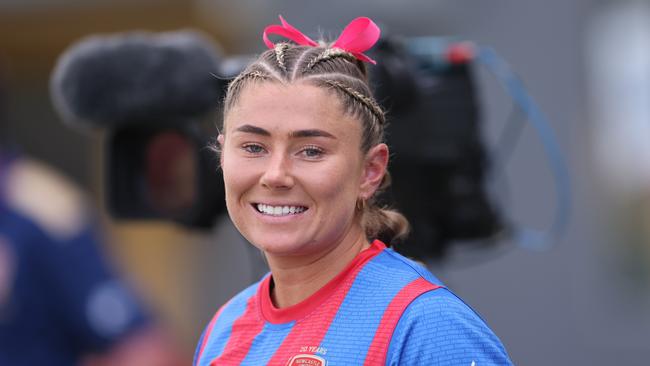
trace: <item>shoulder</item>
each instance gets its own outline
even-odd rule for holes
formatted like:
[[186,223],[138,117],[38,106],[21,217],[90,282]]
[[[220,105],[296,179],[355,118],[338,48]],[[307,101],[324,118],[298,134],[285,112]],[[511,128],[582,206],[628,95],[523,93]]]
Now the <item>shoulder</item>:
[[192,365],[198,365],[205,355],[209,359],[220,353],[224,346],[228,337],[228,332],[232,327],[233,323],[246,311],[246,309],[256,297],[257,292],[262,280],[248,287],[236,295],[220,307],[202,332],[196,348]]
[[243,314],[246,310],[246,309],[252,305],[257,305],[250,303],[257,299],[257,294],[261,281],[259,281],[243,290],[237,294],[220,307],[215,314],[206,328],[205,332],[209,333],[216,329],[226,328],[231,326],[233,322]]
[[389,285],[385,281],[389,280],[390,283],[395,282],[395,285],[404,285],[418,279],[422,279],[430,283],[436,287],[443,286],[443,283],[421,264],[406,257],[394,251],[393,249],[387,248],[374,258],[367,264],[362,272],[366,272],[367,277],[376,281],[382,282],[383,286]]
[[510,365],[511,363],[503,346],[500,341],[478,314],[455,295],[446,289],[442,288],[435,291],[425,292],[411,302],[402,315],[394,331],[387,357],[387,364],[392,365],[404,364],[415,365],[473,365]]
[[238,313],[243,312],[249,303],[256,295],[261,282],[261,280],[249,286],[234,296],[228,301],[223,305],[219,309],[215,315],[215,317],[219,317],[224,316],[235,315],[231,313]]
[[[246,288],[234,296],[219,308],[218,309],[204,330],[203,338],[207,341],[210,334],[216,329],[227,328],[231,326],[233,322],[245,312],[246,308],[250,306],[251,301],[255,300],[260,285],[262,281],[261,280]],[[199,347],[201,346],[201,342],[199,342]]]
[[84,198],[77,187],[64,177],[45,165],[29,159],[20,158],[12,163],[6,176],[5,189],[5,199],[8,206],[14,211],[32,221],[49,235],[57,239],[66,240],[79,233],[86,226]]

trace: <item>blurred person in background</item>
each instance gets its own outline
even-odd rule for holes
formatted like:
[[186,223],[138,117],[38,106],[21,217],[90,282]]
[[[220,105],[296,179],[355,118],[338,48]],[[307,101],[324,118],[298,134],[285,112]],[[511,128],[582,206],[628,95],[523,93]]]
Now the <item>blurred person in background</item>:
[[47,365],[52,366],[175,366],[184,364],[177,348],[147,312],[128,285],[118,277],[102,252],[101,235],[96,217],[87,205],[81,192],[56,171],[19,153],[12,147],[4,133],[6,113],[4,106],[4,83],[0,80],[0,208],[0,365],[7,366]]

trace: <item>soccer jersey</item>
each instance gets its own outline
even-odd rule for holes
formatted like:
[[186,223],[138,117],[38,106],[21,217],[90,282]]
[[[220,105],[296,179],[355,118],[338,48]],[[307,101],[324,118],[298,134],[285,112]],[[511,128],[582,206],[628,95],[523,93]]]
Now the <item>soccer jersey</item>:
[[389,249],[379,241],[374,241],[370,248],[360,253],[343,271],[317,292],[302,302],[290,307],[278,309],[272,304],[270,296],[271,276],[267,275],[261,281],[238,294],[220,309],[206,328],[199,342],[194,360],[195,366],[234,365],[323,366],[346,365],[465,365],[469,366],[506,365],[510,362],[502,344],[477,314],[448,290],[425,268]]

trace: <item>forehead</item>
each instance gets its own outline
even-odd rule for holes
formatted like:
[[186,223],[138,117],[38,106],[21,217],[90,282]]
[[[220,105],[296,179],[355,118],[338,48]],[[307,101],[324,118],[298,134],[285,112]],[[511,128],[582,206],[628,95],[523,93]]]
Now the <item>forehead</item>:
[[297,129],[323,129],[339,137],[347,136],[352,137],[360,136],[361,124],[357,119],[344,113],[343,105],[335,94],[323,88],[306,83],[284,84],[269,82],[247,85],[239,97],[237,103],[233,106],[225,117],[224,126],[226,134],[242,125],[249,124],[257,126],[273,131],[281,132],[283,131],[290,132]]

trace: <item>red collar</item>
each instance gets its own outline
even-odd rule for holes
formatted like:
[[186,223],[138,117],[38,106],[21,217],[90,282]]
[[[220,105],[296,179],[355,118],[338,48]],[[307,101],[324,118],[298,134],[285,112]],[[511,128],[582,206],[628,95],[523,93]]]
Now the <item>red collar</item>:
[[385,244],[379,240],[375,240],[368,249],[361,252],[334,278],[316,292],[301,302],[292,306],[284,308],[276,308],[273,304],[270,297],[270,292],[271,274],[265,277],[259,287],[257,296],[258,296],[263,317],[269,322],[278,324],[285,323],[303,318],[321,305],[346,282],[350,284],[364,264],[377,255],[386,248]]

